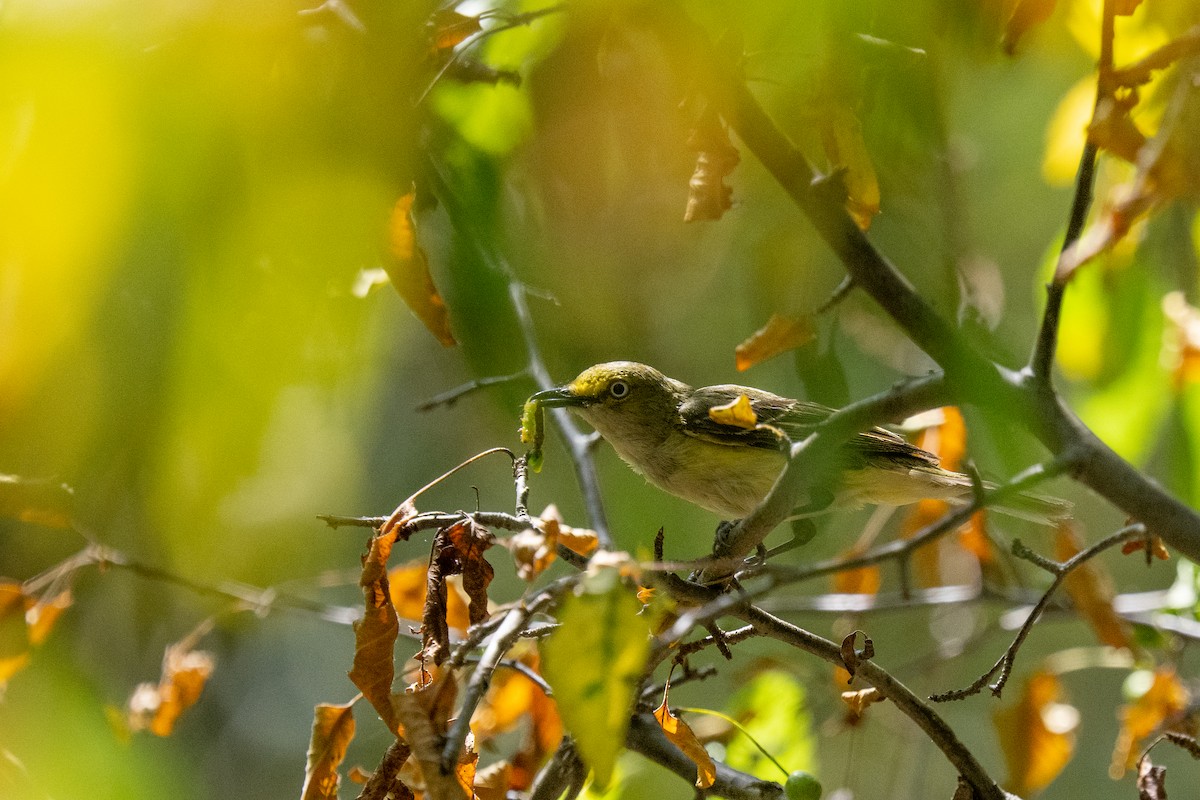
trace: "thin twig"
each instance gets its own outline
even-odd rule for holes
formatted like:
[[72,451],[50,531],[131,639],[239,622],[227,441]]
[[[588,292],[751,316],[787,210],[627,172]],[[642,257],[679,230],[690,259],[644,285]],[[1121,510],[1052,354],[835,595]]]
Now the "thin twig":
[[[857,666],[856,675],[894,703],[898,709],[916,723],[963,777],[972,785],[979,800],[1009,800],[1009,796],[995,782],[967,747],[934,709],[878,664],[877,660],[862,660]],[[766,635],[818,656],[832,664],[841,666],[842,660],[839,646],[834,643],[775,617],[754,606],[750,606],[736,615],[755,626]]]
[[906,557],[919,548],[965,524],[979,510],[1003,501],[1007,498],[1021,493],[1070,469],[1073,463],[1070,459],[1061,458],[1042,464],[1036,464],[1016,476],[1010,481],[986,492],[982,497],[956,509],[919,530],[910,537],[894,540],[860,555],[848,558],[839,557],[811,563],[800,567],[769,564],[754,567],[748,572],[769,574],[777,580],[776,585],[790,584],[830,574],[857,569],[882,563],[894,559],[903,564]]
[[522,369],[509,375],[483,377],[469,381],[459,386],[436,395],[418,404],[414,410],[425,412],[441,407],[451,407],[462,397],[484,388],[514,381],[528,376],[528,369]]
[[[934,695],[929,698],[935,702],[955,701],[979,693],[986,686],[994,696],[1000,697],[1009,677],[1018,652],[1057,589],[1070,572],[1078,566],[1106,549],[1135,537],[1145,535],[1145,527],[1138,522],[1125,527],[1080,552],[1065,562],[1059,563],[1040,556],[1027,548],[1018,540],[1013,541],[1013,553],[1018,557],[1028,560],[1053,574],[1054,578],[1029,614],[1011,643],[1002,655],[989,670],[967,687]],[[994,683],[988,684],[992,677],[999,675]]]
[[[597,474],[592,456],[590,437],[579,429],[565,408],[553,408],[551,412],[556,425],[566,441],[588,513],[591,528],[596,531],[602,549],[611,549],[613,544],[609,531]],[[542,358],[523,284],[514,279],[510,281],[509,291],[510,299],[524,339],[528,356],[529,370],[540,389],[549,389],[555,385]]]
[[528,620],[553,599],[554,595],[547,592],[540,595],[528,605],[519,606],[510,610],[495,631],[467,685],[462,704],[446,736],[442,751],[442,771],[448,774],[458,760],[458,755],[469,732],[470,722],[475,710],[490,685],[491,677],[504,655],[516,642]]

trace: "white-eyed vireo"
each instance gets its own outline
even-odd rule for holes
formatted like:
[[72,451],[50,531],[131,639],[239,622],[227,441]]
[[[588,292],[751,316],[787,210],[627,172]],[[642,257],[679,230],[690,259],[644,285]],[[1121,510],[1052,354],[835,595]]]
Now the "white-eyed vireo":
[[[729,384],[695,388],[666,376],[649,365],[620,361],[593,365],[566,385],[534,394],[529,401],[571,408],[611,444],[622,459],[657,487],[730,520],[747,516],[771,489],[787,461],[784,435],[795,442],[805,438],[834,411],[818,404],[786,398],[755,388]],[[915,446],[893,432],[878,427],[856,434],[841,449],[840,475],[827,502],[815,505],[857,508],[865,504],[904,505],[928,498],[964,503],[974,491],[969,475],[940,469],[938,457]],[[1070,504],[1050,498],[1021,494],[997,508],[1022,517],[1046,522],[1069,515]],[[748,425],[727,422],[722,410],[736,405],[743,396],[748,400],[753,422]]]

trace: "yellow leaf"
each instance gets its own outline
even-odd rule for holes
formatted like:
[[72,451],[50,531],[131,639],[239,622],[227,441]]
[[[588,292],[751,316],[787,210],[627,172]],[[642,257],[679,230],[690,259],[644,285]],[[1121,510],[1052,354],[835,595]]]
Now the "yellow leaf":
[[994,714],[993,719],[1010,776],[1004,787],[1009,791],[1024,797],[1042,790],[1059,775],[1074,753],[1075,739],[1074,732],[1080,718],[1075,707],[1061,703],[1062,689],[1059,679],[1051,673],[1039,671],[1029,678],[1017,703]]
[[665,699],[653,713],[667,738],[681,750],[697,767],[696,787],[702,790],[711,786],[715,782],[716,770],[714,762],[687,723],[671,713]]
[[[426,601],[428,565],[426,559],[420,559],[393,569],[388,573],[390,595],[397,614],[402,618],[414,620],[422,620]],[[468,600],[458,581],[451,579],[447,584],[447,601],[445,614],[448,627],[464,631],[470,626]]]
[[[1132,651],[1135,647],[1130,626],[1118,616],[1112,605],[1115,594],[1111,578],[1096,559],[1092,559],[1079,565],[1065,577],[1064,586],[1073,603],[1092,628],[1101,642],[1112,647],[1128,649]],[[1056,534],[1056,558],[1063,563],[1081,551],[1082,545],[1074,524],[1068,521],[1058,523]]]
[[1057,0],[1019,0],[1006,24],[1002,45],[1005,52],[1010,55],[1014,53],[1019,40],[1025,33],[1046,20],[1051,16],[1057,4]]
[[1091,118],[1096,92],[1096,79],[1094,75],[1080,80],[1063,96],[1050,119],[1046,133],[1046,144],[1042,164],[1042,174],[1047,183],[1053,186],[1065,186],[1074,182],[1080,159],[1087,137],[1087,127]]
[[316,706],[307,759],[305,780],[302,790],[302,800],[337,800],[340,777],[337,768],[345,758],[346,750],[355,733],[355,724],[351,704],[340,705],[320,704]]
[[853,111],[846,104],[834,102],[822,120],[822,139],[827,158],[834,167],[842,171],[842,179],[847,192],[846,209],[861,230],[868,230],[874,217],[880,211],[880,191],[876,174],[863,137],[861,123]]
[[764,326],[756,331],[735,348],[735,362],[737,370],[742,371],[785,352],[801,347],[814,339],[816,334],[810,316],[788,316],[773,314]]
[[1190,694],[1180,681],[1173,667],[1163,665],[1155,671],[1152,682],[1148,689],[1132,703],[1123,706],[1118,715],[1121,721],[1121,726],[1115,746],[1109,775],[1118,780],[1136,761],[1143,742],[1162,729],[1169,729],[1182,723],[1181,716],[1190,703]]
[[384,267],[394,287],[408,306],[434,336],[445,346],[454,346],[456,342],[449,326],[449,316],[444,302],[434,284],[429,268],[427,256],[416,240],[415,228],[411,211],[416,192],[409,192],[398,200],[393,208],[389,224],[389,259],[385,259]]
[[747,396],[743,394],[739,396],[734,400],[726,404],[711,407],[708,411],[708,415],[711,420],[720,424],[751,430],[755,429],[757,425],[757,417]]
[[[846,594],[860,594],[873,595],[877,593],[881,584],[880,569],[876,564],[852,569],[841,570],[833,575],[833,584],[835,592]],[[855,545],[843,553],[842,557],[847,560],[859,557],[866,551],[864,547]]]

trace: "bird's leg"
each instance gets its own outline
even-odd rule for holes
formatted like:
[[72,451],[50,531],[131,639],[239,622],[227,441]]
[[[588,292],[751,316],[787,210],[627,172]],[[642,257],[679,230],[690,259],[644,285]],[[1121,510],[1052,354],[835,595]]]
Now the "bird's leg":
[[813,494],[808,503],[794,510],[787,520],[790,524],[792,536],[789,540],[766,551],[764,556],[755,556],[760,562],[777,555],[807,544],[816,535],[817,530],[812,518],[829,510],[835,498],[833,491],[823,490]]

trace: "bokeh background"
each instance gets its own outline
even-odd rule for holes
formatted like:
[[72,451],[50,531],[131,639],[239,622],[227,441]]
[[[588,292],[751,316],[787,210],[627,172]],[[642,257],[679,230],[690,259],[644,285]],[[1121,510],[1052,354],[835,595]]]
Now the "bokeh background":
[[[809,313],[840,282],[841,268],[778,187],[747,152],[730,179],[735,205],[719,222],[684,223],[697,83],[663,24],[680,12],[743,50],[746,78],[782,128],[825,168],[820,129],[832,95],[858,117],[883,196],[870,236],[936,304],[1005,364],[1022,364],[1033,342],[1044,279],[1061,237],[1094,84],[1099,1],[1066,1],[1008,57],[998,43],[1011,2],[682,2],[579,2],[482,40],[471,56],[521,76],[520,86],[437,79],[424,2],[10,0],[0,5],[0,473],[64,481],[74,488],[75,531],[0,518],[0,575],[20,580],[42,573],[93,539],[196,583],[269,586],[328,604],[354,605],[363,530],[326,528],[316,514],[386,514],[411,491],[478,450],[516,444],[519,403],[535,388],[528,378],[476,392],[448,408],[418,413],[417,403],[473,378],[519,371],[528,358],[507,294],[513,279],[528,285],[532,320],[550,372],[563,381],[595,361],[636,358],[694,384],[740,381],[837,405],[932,366],[865,297],[854,295],[820,321],[815,344],[737,374],[732,350],[773,313]],[[224,614],[201,645],[218,658],[212,682],[170,738],[118,736],[105,715],[141,681],[156,680],[163,651],[226,602],[115,568],[78,574],[74,605],[0,699],[0,795],[19,798],[288,797],[300,791],[313,704],[349,700],[350,627],[298,611]],[[1198,299],[1195,206],[1167,207],[1123,247],[1083,272],[1068,296],[1060,366],[1070,401],[1109,443],[1193,503],[1199,501],[1200,393],[1175,370],[1162,298],[1171,290]],[[890,708],[865,728],[842,730],[832,679],[822,666],[763,646],[758,653],[806,678],[821,776],[863,798],[949,796],[954,778],[936,749]],[[1008,635],[984,632],[1004,608],[987,603],[863,616],[792,615],[825,636],[867,626],[883,661],[920,693],[964,685],[999,655]],[[612,530],[621,546],[643,554],[662,525],[670,558],[705,554],[716,519],[646,486],[602,447],[598,457]],[[417,228],[459,345],[443,347],[381,280],[393,204],[417,182]],[[1106,770],[1125,671],[1088,668],[1064,678],[1083,713],[1077,756],[1051,792],[1113,796]],[[968,414],[971,452],[985,473],[1001,479],[1045,456],[1027,436],[1002,420]],[[496,458],[430,491],[421,508],[511,508],[510,470]],[[1200,17],[1197,2],[1147,3],[1118,27],[1118,63],[1144,54]],[[553,500],[576,525],[587,521],[564,451],[552,434],[544,472],[533,481],[534,510]],[[989,721],[996,702],[982,696],[943,709],[950,721],[999,775],[1003,764]],[[1062,616],[1041,623],[1021,659],[1027,667],[1052,650],[1094,644],[1084,625]],[[1122,515],[1062,479],[1049,490],[1073,500],[1091,537],[1119,527]],[[822,521],[823,532],[794,562],[844,551],[866,518],[849,512]],[[1177,578],[1174,563],[1146,567],[1113,560],[1120,590],[1166,588]],[[632,761],[638,779],[623,797],[691,797],[684,783]],[[387,741],[365,708],[349,760],[373,766]],[[1167,89],[1151,84],[1138,117],[1152,131]],[[521,589],[499,552],[495,596],[513,598]],[[1103,162],[1099,196],[1128,175],[1128,166]],[[998,530],[1038,542],[1040,531],[1001,520]],[[693,705],[721,697],[720,683],[694,690]],[[540,9],[548,3],[496,3],[505,14]],[[460,4],[472,16],[494,4]],[[424,542],[399,557],[422,558]]]

